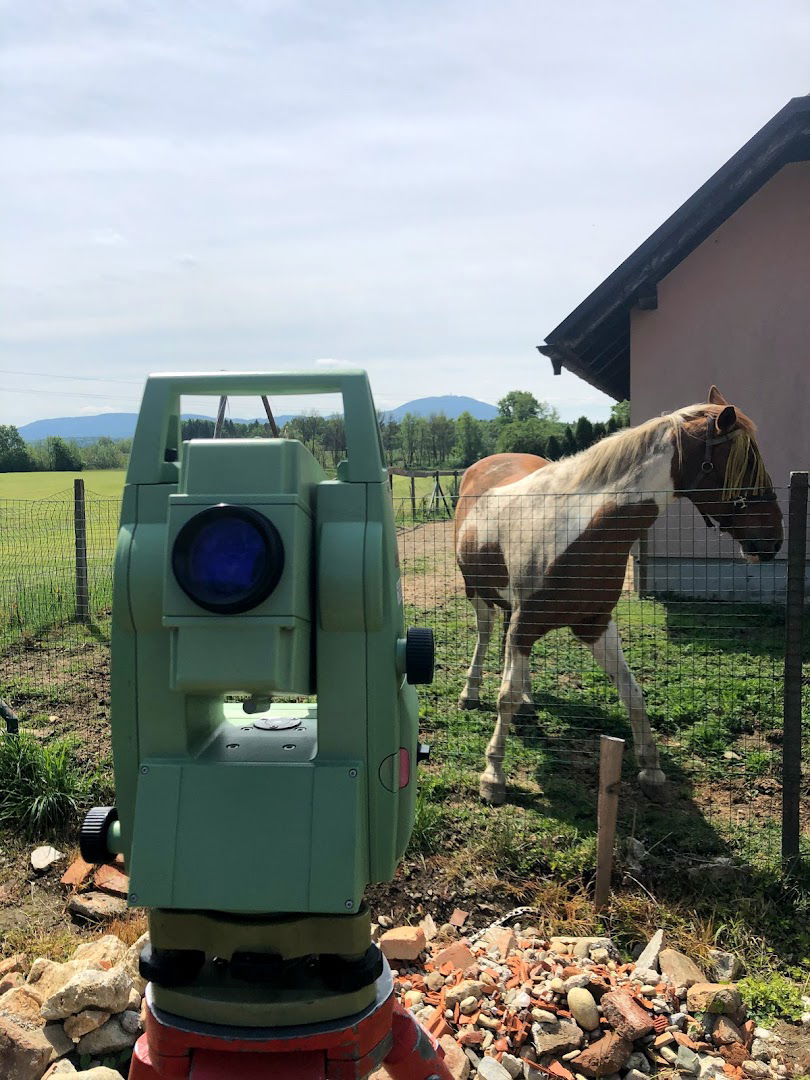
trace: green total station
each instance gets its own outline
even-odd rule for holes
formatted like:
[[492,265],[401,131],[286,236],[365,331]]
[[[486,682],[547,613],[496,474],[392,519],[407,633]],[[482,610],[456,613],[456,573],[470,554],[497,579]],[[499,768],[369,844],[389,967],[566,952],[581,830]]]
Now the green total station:
[[[198,1021],[263,1026],[345,1016],[368,1005],[377,973],[363,894],[368,883],[390,880],[407,844],[413,823],[418,737],[417,683],[432,679],[433,644],[430,630],[405,629],[392,504],[373,400],[365,372],[158,374],[146,382],[126,480],[114,568],[111,713],[117,807],[91,810],[82,831],[82,851],[93,862],[122,852],[130,880],[129,904],[148,908],[151,940],[140,961],[159,1009]],[[280,438],[180,440],[181,398],[337,394],[343,399],[347,455],[331,479],[302,442]]]

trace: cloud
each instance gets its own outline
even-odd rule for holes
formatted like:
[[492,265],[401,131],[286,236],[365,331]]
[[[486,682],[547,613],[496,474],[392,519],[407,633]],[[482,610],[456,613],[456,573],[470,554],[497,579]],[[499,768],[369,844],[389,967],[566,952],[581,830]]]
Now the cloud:
[[0,259],[0,287],[5,297],[0,356],[36,370],[140,376],[157,369],[330,367],[335,356],[369,371],[378,400],[397,404],[422,394],[463,393],[493,402],[518,386],[558,402],[607,400],[570,376],[555,378],[533,347],[794,93],[805,88],[810,18],[805,0],[740,0],[730,22],[722,9],[692,1],[651,10],[640,0],[616,7],[589,0],[569,6],[526,0],[489,5],[461,0],[373,6],[354,0],[237,0],[225,5],[133,5],[120,0],[73,5],[33,1],[3,5],[4,100],[0,121],[4,245],[14,258]]

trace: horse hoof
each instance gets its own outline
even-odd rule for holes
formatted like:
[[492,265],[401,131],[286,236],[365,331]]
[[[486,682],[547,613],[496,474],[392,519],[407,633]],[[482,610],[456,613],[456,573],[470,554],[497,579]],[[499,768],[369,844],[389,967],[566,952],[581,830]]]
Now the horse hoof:
[[662,770],[658,769],[643,769],[638,774],[637,780],[644,795],[652,801],[659,802],[666,800],[667,786],[666,777]]
[[477,710],[483,707],[479,699],[472,699],[460,697],[458,701],[458,708],[462,710]]
[[506,795],[506,789],[505,782],[501,782],[493,780],[482,778],[479,784],[479,794],[481,799],[488,804],[496,806],[502,805],[505,801]]

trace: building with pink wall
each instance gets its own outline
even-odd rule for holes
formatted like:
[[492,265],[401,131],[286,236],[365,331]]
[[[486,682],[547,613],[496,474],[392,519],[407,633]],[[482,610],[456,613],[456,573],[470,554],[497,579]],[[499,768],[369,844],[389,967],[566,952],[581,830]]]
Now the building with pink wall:
[[[760,446],[785,512],[790,471],[810,469],[810,97],[793,99],[546,338],[539,350],[550,357],[557,373],[563,366],[616,399],[630,398],[632,423],[704,399],[712,383],[757,423]],[[731,542],[710,532],[690,505],[677,505],[653,530],[643,554],[643,588],[656,592],[769,600],[784,594],[784,553],[769,567],[743,563]]]

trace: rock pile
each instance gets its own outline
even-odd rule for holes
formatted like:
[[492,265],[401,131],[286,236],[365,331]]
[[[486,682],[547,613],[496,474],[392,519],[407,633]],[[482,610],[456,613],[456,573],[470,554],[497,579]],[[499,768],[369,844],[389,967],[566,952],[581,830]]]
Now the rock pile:
[[[455,1080],[598,1080],[647,1080],[652,1074],[676,1076],[681,1080],[779,1080],[789,1076],[779,1037],[748,1019],[734,979],[740,971],[737,959],[731,954],[715,952],[710,972],[705,972],[688,957],[665,946],[660,930],[634,963],[623,963],[609,938],[545,936],[537,927],[496,925],[467,939],[458,934],[464,914],[438,930],[429,917],[420,926],[388,929],[377,938],[392,967],[397,996],[442,1047]],[[138,957],[146,935],[129,948],[112,934],[80,946],[66,964],[38,958],[28,969],[23,956],[0,961],[0,1077],[4,1080],[49,1080],[68,1075],[77,1080],[120,1080],[120,1074],[99,1062],[130,1050],[142,1030],[142,997],[145,986],[138,973]],[[73,1063],[88,1055],[93,1063],[89,1071],[78,1071]]]
[[379,935],[379,943],[394,969],[398,998],[443,1047],[447,1063],[456,1080],[478,1076],[486,1080],[593,1080],[597,1078],[644,1080],[652,1074],[669,1074],[687,1080],[772,1080],[788,1076],[777,1035],[748,1021],[738,988],[730,980],[739,974],[739,962],[732,954],[715,952],[710,973],[705,972],[688,957],[664,945],[664,931],[657,932],[635,963],[623,964],[609,938],[546,937],[536,926],[495,926],[476,938],[451,940],[458,932],[449,924],[437,932],[429,919],[419,927],[393,928]]
[[[130,1050],[143,1030],[141,1012],[144,983],[138,972],[138,957],[145,938],[128,947],[112,934],[79,946],[69,961],[60,964],[40,957],[28,968],[22,955],[0,962],[0,1077],[16,1080],[45,1080],[65,1076],[90,1080],[121,1080],[118,1071],[101,1066],[99,1061]],[[90,1057],[94,1064],[89,1070],[78,1072],[69,1058]]]

